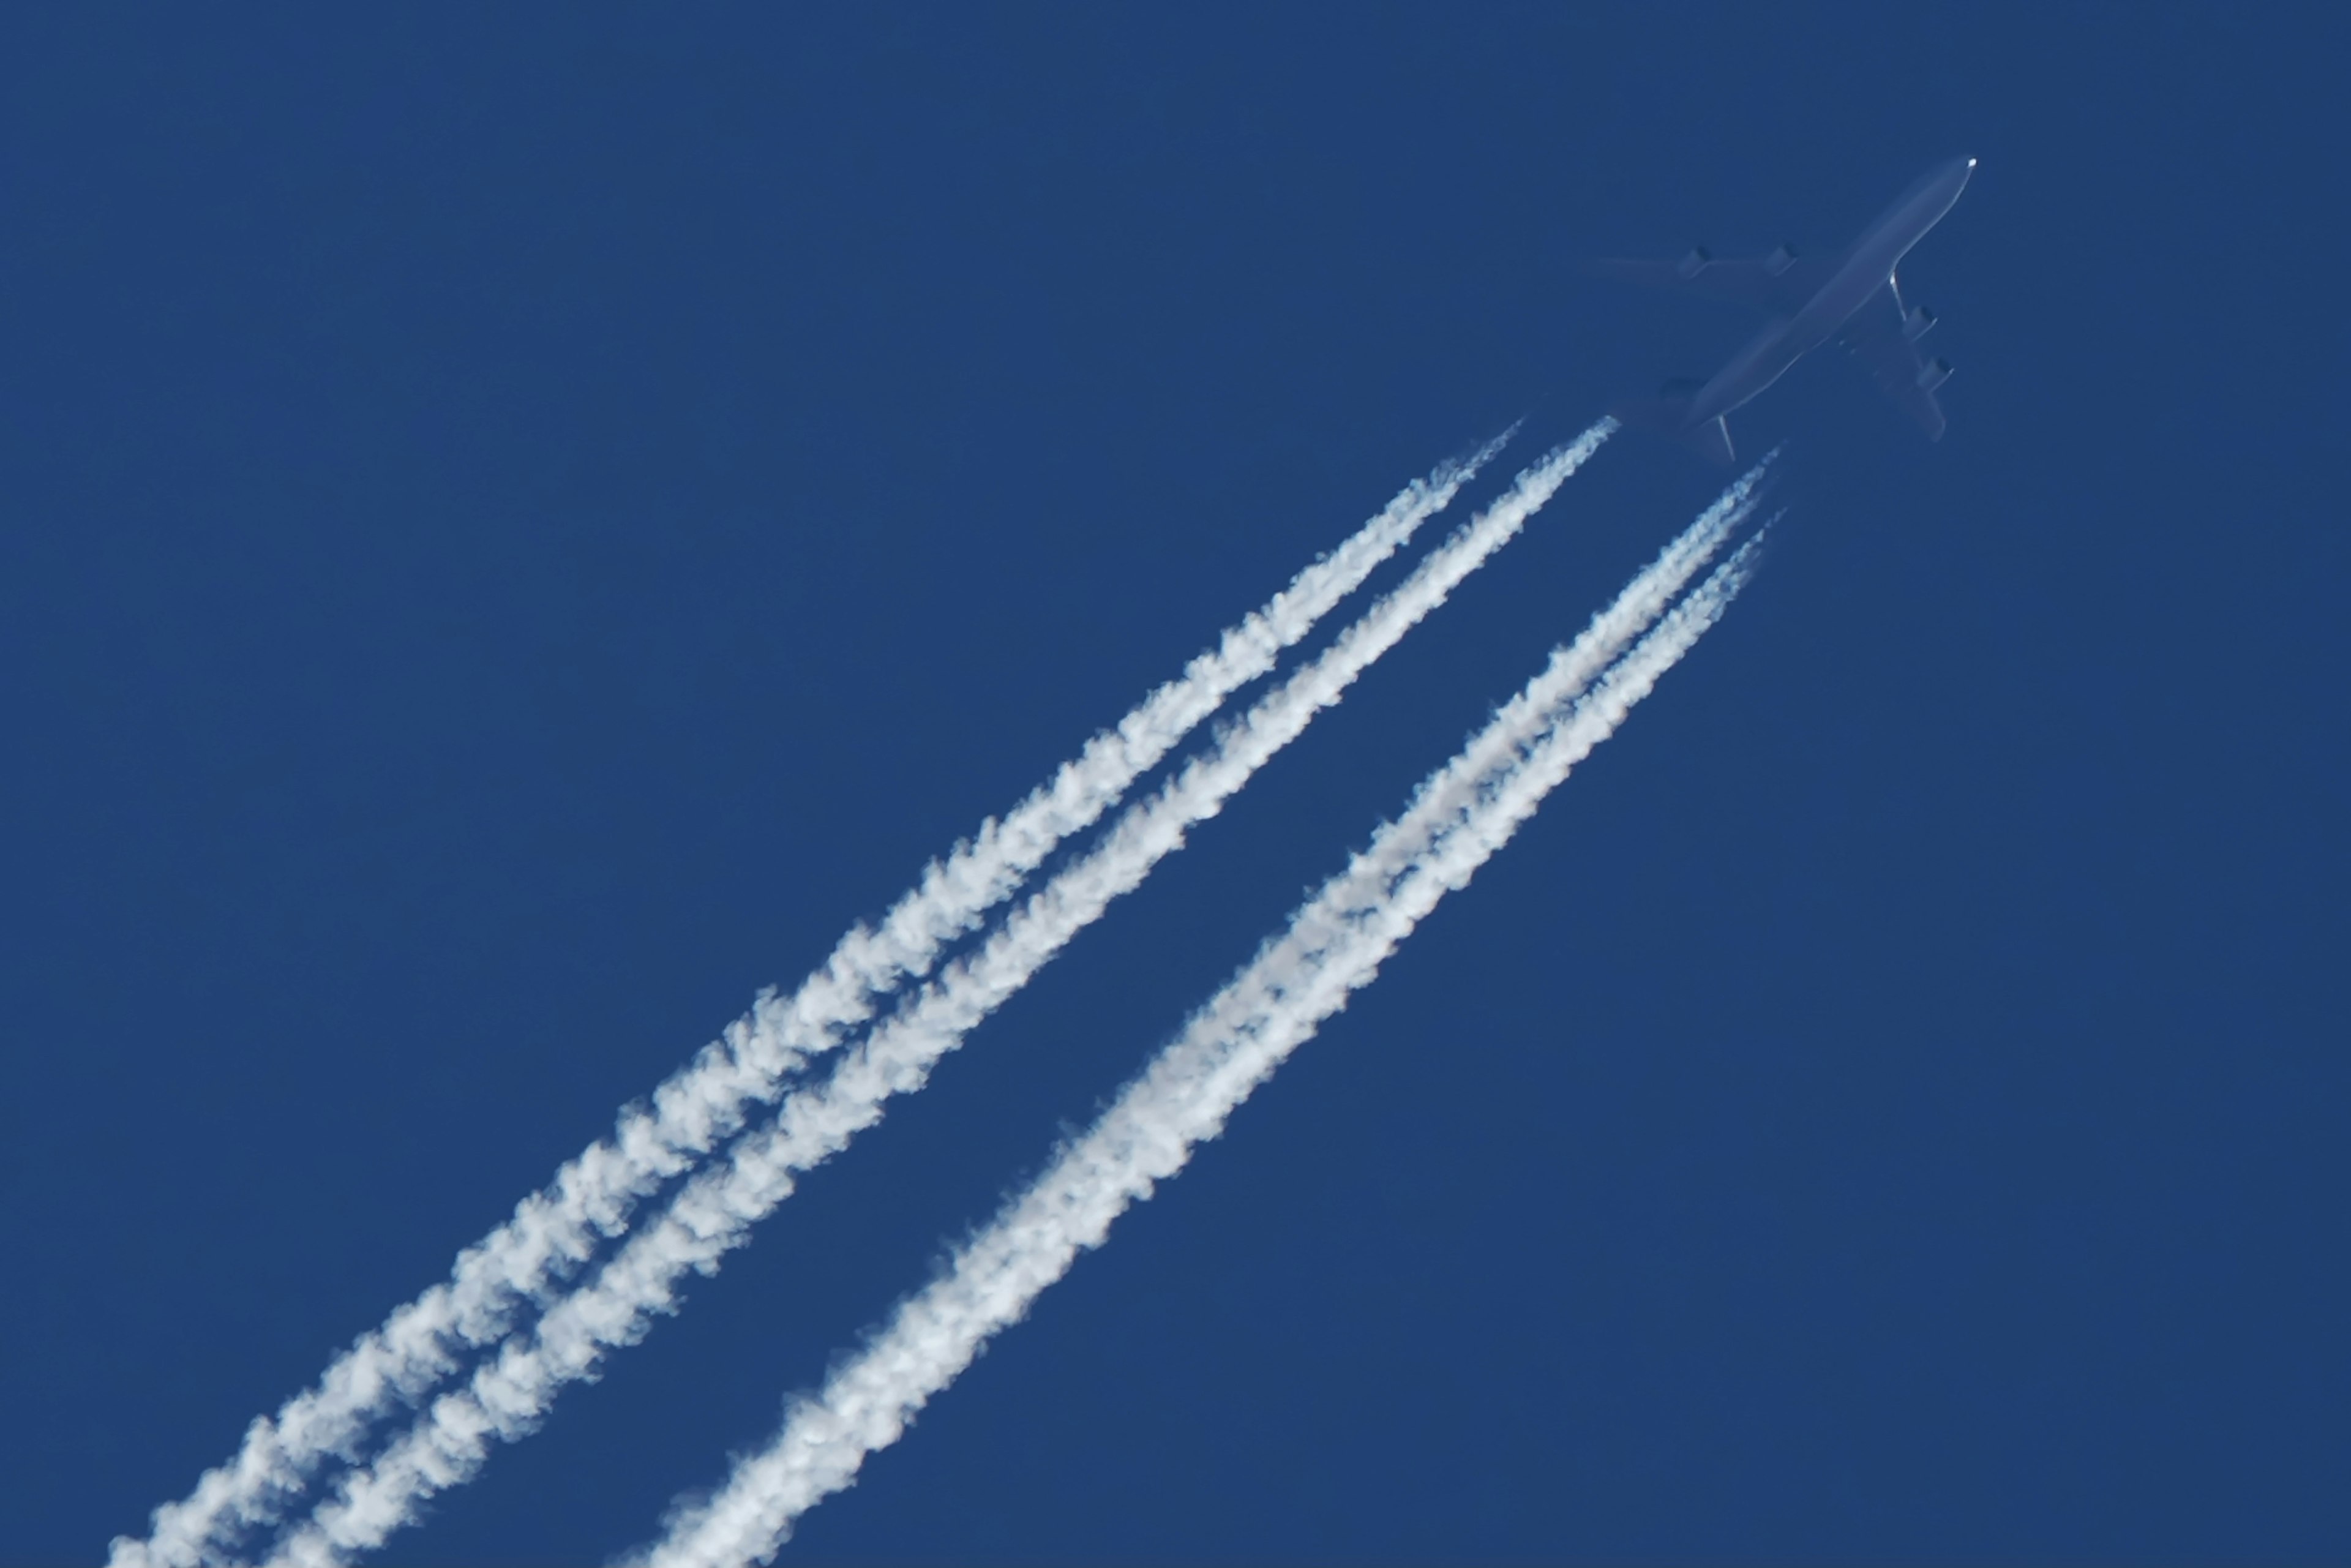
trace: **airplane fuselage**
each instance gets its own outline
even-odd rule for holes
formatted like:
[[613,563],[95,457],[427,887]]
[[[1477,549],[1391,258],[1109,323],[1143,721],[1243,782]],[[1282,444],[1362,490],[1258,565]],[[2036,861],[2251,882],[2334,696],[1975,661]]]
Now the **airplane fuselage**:
[[1771,386],[1802,356],[1829,340],[1889,280],[1901,259],[1955,204],[1973,169],[1974,159],[1957,159],[1937,168],[1916,183],[1854,243],[1832,274],[1793,316],[1775,318],[1692,397],[1686,424],[1697,428],[1736,410]]

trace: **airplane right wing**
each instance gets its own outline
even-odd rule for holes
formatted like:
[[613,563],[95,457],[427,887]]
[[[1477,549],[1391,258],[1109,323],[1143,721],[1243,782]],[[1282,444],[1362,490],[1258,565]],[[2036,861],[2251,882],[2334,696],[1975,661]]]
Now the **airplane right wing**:
[[1922,359],[1916,343],[1936,319],[1922,308],[1906,311],[1896,277],[1889,280],[1865,302],[1841,332],[1838,342],[1866,369],[1884,394],[1917,423],[1930,439],[1940,440],[1947,424],[1934,392],[1951,373],[1949,363],[1938,358]]
[[1831,260],[1800,256],[1785,246],[1769,256],[1756,258],[1716,259],[1702,248],[1695,248],[1680,261],[1608,259],[1590,263],[1590,271],[1595,276],[1722,300],[1777,315],[1793,315],[1809,299],[1834,269]]

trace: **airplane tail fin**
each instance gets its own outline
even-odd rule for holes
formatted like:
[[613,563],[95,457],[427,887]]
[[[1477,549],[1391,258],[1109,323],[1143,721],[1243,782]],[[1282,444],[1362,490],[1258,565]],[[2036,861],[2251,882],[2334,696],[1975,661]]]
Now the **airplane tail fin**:
[[1623,401],[1609,412],[1623,423],[1671,435],[1708,461],[1727,466],[1736,460],[1725,418],[1719,417],[1693,427],[1687,422],[1691,401],[1699,382],[1675,380],[1665,384],[1657,397]]

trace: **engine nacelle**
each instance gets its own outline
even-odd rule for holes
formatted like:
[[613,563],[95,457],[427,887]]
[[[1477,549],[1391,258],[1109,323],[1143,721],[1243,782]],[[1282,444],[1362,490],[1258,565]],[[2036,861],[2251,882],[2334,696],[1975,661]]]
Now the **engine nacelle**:
[[1702,246],[1693,246],[1689,252],[1676,267],[1677,275],[1684,280],[1693,278],[1713,261],[1710,253]]
[[1763,260],[1762,264],[1767,273],[1774,277],[1783,276],[1795,263],[1798,254],[1790,245],[1783,244]]
[[1936,323],[1938,319],[1934,312],[1922,306],[1911,308],[1904,318],[1903,335],[1907,341],[1915,342],[1924,336]]
[[1938,357],[1928,361],[1917,373],[1917,383],[1922,391],[1932,392],[1942,385],[1950,377],[1953,368],[1948,361]]

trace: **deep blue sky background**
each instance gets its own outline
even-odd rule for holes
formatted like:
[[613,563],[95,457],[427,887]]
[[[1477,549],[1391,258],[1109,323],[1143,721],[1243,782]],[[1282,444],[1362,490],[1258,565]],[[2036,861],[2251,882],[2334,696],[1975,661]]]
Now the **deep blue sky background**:
[[[1844,364],[1809,361],[1733,423],[1745,451],[1787,442],[1781,546],[1733,615],[1364,997],[797,1540],[806,1562],[2340,1561],[2351,1553],[2345,1242],[2343,389],[2341,22],[2325,7],[848,7],[614,11],[68,8],[0,26],[0,1559],[86,1561],[193,1479],[750,1000],[804,974],[840,933],[1439,456],[1528,413],[1520,459],[1665,374],[1710,371],[1747,324],[1577,278],[1588,255],[1838,246],[1930,162],[1979,156],[1970,192],[1904,270],[1952,361],[1948,440],[1926,444]],[[578,1563],[643,1540],[1048,1151],[1719,483],[1678,450],[1625,435],[1425,630],[656,1332],[384,1562]]]

